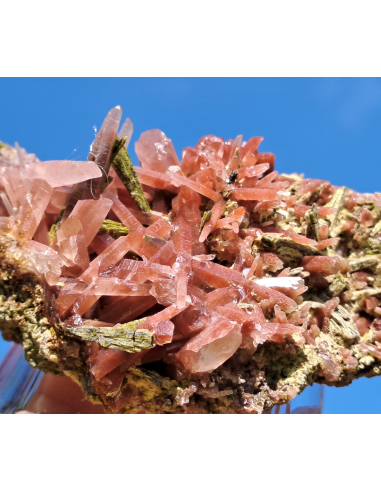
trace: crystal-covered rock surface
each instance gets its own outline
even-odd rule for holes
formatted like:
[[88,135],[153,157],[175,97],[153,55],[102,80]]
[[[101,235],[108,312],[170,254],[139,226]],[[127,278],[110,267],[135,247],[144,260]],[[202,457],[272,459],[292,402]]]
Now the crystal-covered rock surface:
[[119,106],[111,109],[93,143],[87,161],[40,161],[19,146],[0,145],[0,252],[2,283],[0,297],[0,327],[5,338],[23,344],[26,359],[32,366],[51,373],[73,375],[89,397],[112,412],[261,413],[288,402],[314,382],[342,386],[361,375],[378,375],[381,367],[381,194],[362,194],[323,181],[293,174],[278,175],[273,154],[259,152],[262,137],[228,139],[207,135],[194,146],[185,148],[179,161],[171,140],[160,130],[145,131],[135,144],[141,167],[133,165],[127,150],[134,126],[128,118],[118,133],[123,111]]

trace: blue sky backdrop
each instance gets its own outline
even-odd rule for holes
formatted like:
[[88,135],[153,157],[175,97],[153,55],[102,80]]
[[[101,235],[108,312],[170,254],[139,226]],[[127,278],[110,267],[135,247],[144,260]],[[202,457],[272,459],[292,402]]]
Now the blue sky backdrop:
[[[30,152],[35,153],[41,160],[64,159],[85,159],[94,134],[93,127],[99,128],[109,109],[119,104],[124,110],[124,119],[129,115],[134,125],[134,133],[130,147],[132,159],[137,163],[133,145],[143,131],[158,127],[171,139],[180,158],[182,148],[195,145],[201,135],[210,134],[232,138],[241,133],[247,139],[255,135],[266,137],[260,150],[274,152],[276,156],[276,168],[280,173],[303,172],[308,177],[326,179],[337,185],[345,185],[361,192],[381,191],[381,79],[367,78],[297,78],[225,79],[207,78],[148,78],[120,79],[96,78],[68,79],[10,78],[0,80],[0,140],[12,144],[16,141]],[[328,412],[381,413],[381,378],[358,380],[347,388],[338,389],[326,388],[324,410]],[[6,349],[5,343],[0,341],[0,358]]]

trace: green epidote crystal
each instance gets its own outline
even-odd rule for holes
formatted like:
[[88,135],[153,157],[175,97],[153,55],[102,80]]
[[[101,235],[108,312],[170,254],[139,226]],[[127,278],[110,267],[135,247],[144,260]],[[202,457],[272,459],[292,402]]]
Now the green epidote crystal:
[[59,229],[59,224],[56,223],[51,226],[51,227],[48,234],[49,242],[50,245],[53,244],[53,243],[56,238],[58,229]]
[[319,228],[319,222],[316,204],[313,204],[311,208],[311,209],[306,212],[305,217],[309,226],[310,231],[311,235],[315,240],[319,242],[320,241]]
[[326,278],[330,283],[328,290],[329,294],[333,297],[336,297],[340,295],[346,290],[348,289],[349,285],[349,280],[343,275],[339,273],[334,275],[328,276]]
[[334,335],[339,336],[345,340],[355,341],[360,338],[360,334],[357,329],[352,319],[352,313],[347,309],[340,305],[332,312],[332,318],[334,318],[330,320],[330,332]]
[[331,199],[325,206],[328,207],[332,207],[337,209],[335,213],[331,216],[328,216],[329,220],[330,220],[329,237],[336,237],[340,234],[341,230],[339,222],[339,218],[344,206],[345,201],[348,189],[344,187],[336,190],[333,195]]
[[121,236],[125,236],[129,233],[129,229],[119,222],[107,219],[105,220],[104,220],[98,232],[99,235],[104,234],[108,234],[115,239],[117,239]]
[[151,210],[148,202],[145,196],[140,182],[137,176],[128,153],[123,144],[121,144],[121,139],[117,138],[114,147],[112,165],[115,171],[122,182],[131,195],[137,205],[142,212],[149,213]]
[[166,240],[159,237],[155,237],[150,235],[144,235],[143,238],[147,243],[150,243],[156,246],[160,247],[164,246],[167,242]]
[[296,243],[292,238],[286,237],[274,237],[264,234],[257,239],[255,239],[253,247],[253,253],[256,254],[258,250],[265,250],[276,253],[280,259],[284,262],[285,266],[296,267],[304,256],[309,256],[322,255],[317,249],[312,246]]
[[376,255],[366,255],[349,261],[350,273],[365,269],[372,269],[377,266],[377,265],[380,260],[380,256]]
[[64,208],[60,213],[56,221],[55,222],[51,227],[48,234],[48,237],[50,245],[55,241],[57,234],[57,232],[60,226],[62,218],[64,214]]
[[143,350],[151,348],[154,346],[152,333],[146,329],[140,329],[136,327],[143,322],[146,318],[111,327],[100,327],[82,326],[78,327],[68,326],[64,328],[73,335],[87,341],[97,342],[102,346],[106,348],[113,348],[123,350],[132,353],[139,352]]

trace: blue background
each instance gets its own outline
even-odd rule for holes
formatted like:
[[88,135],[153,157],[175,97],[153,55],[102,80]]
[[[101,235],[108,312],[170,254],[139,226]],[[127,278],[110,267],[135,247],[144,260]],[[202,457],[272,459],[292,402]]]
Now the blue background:
[[[99,128],[109,109],[119,104],[124,110],[123,119],[130,117],[134,125],[133,143],[143,131],[159,127],[173,142],[180,157],[182,148],[195,145],[201,136],[209,133],[228,138],[241,134],[247,139],[255,135],[265,136],[260,150],[274,152],[276,156],[276,169],[282,173],[304,172],[307,177],[326,179],[337,185],[344,185],[362,192],[381,191],[381,147],[380,142],[381,120],[381,79],[365,78],[348,79],[342,78],[309,79],[301,78],[222,79],[188,78],[183,79],[151,78],[118,79],[96,78],[69,79],[10,78],[0,80],[0,140],[10,144],[17,142],[42,160],[63,159],[85,159],[94,134],[93,126]],[[381,378],[361,379],[346,388],[325,388],[324,411],[330,413],[381,413]],[[8,345],[0,339],[0,360]],[[131,157],[137,162],[131,145]]]

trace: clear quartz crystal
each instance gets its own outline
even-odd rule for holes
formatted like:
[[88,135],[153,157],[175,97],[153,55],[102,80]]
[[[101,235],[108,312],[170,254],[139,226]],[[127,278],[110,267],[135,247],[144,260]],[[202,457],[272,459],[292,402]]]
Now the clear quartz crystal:
[[122,139],[126,134],[128,136],[124,145],[127,150],[129,143],[130,143],[133,132],[133,124],[129,117],[128,117],[122,126],[121,129],[118,134],[118,138]]

